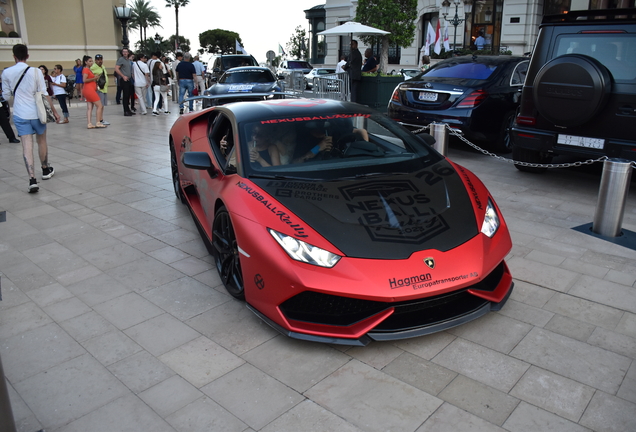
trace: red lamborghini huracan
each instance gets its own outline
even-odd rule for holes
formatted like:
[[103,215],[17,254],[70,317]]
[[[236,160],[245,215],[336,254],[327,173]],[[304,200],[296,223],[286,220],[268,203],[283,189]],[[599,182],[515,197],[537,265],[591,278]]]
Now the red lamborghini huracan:
[[258,102],[239,102],[184,115],[172,127],[169,140],[174,187],[177,197],[188,206],[209,250],[214,254],[216,266],[226,289],[275,329],[294,338],[323,342],[364,346],[372,340],[387,340],[414,337],[456,326],[503,307],[514,286],[504,258],[512,247],[508,229],[490,193],[474,174],[437,153],[421,138],[373,110],[360,105],[336,101],[305,99],[283,99]]

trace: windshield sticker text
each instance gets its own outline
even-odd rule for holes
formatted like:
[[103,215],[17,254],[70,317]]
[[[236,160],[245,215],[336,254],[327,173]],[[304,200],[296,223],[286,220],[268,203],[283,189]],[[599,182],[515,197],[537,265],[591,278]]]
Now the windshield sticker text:
[[271,124],[284,123],[301,122],[305,122],[319,120],[343,119],[356,117],[363,118],[369,118],[371,114],[337,114],[333,115],[315,116],[307,117],[303,117],[287,118],[266,120],[262,120],[260,124]]

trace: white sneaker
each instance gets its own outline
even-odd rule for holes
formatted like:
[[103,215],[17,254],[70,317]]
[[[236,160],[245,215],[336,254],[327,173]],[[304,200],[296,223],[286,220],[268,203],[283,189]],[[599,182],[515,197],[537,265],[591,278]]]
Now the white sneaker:
[[107,120],[102,120],[102,124],[106,125],[110,125],[110,122],[106,121]]

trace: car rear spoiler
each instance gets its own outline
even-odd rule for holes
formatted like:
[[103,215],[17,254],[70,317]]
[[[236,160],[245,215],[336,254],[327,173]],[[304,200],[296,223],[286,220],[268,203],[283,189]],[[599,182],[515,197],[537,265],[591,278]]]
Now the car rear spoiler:
[[250,99],[262,97],[266,101],[270,96],[275,95],[280,95],[284,98],[300,98],[303,96],[296,93],[284,92],[265,92],[261,93],[241,92],[237,92],[235,93],[219,95],[203,95],[195,96],[184,99],[184,102],[191,101],[206,99],[210,99],[214,100],[221,99],[234,99],[243,98]]

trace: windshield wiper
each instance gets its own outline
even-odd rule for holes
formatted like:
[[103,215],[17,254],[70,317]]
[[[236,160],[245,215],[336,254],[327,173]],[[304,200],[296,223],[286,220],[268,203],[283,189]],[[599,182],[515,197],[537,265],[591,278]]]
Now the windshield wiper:
[[324,181],[324,179],[318,178],[311,178],[303,177],[289,176],[277,174],[277,175],[254,174],[250,174],[248,178],[259,178],[263,179],[284,180],[299,180],[308,182],[315,181]]
[[405,175],[411,173],[403,172],[375,172],[371,173],[363,173],[352,176],[342,177],[340,177],[336,179],[330,180],[332,181],[336,181],[354,179],[366,178],[373,177],[388,176]]

